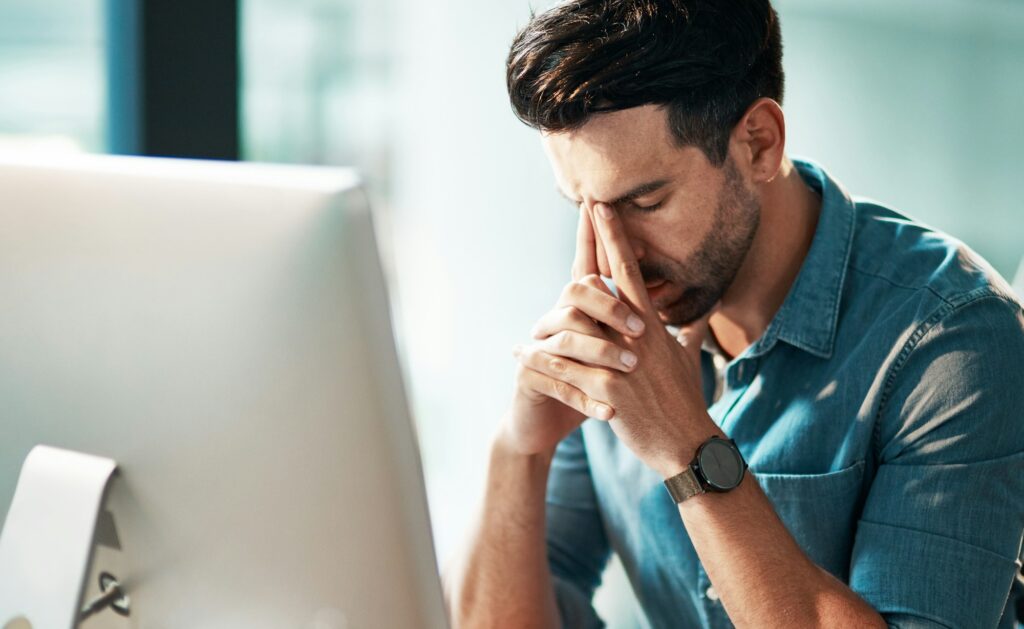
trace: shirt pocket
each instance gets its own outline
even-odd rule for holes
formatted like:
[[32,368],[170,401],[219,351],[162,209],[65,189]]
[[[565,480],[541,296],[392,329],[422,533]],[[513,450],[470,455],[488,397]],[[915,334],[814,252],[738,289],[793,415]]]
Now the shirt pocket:
[[845,582],[848,576],[850,557],[860,509],[861,492],[865,463],[859,461],[846,468],[821,474],[762,473],[754,472],[755,476],[778,515],[790,533],[812,561]]

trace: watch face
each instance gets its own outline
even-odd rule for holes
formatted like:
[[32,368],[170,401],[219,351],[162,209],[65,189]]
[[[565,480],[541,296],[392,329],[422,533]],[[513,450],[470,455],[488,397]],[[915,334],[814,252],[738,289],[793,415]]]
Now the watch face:
[[731,443],[724,439],[716,438],[708,441],[701,447],[699,455],[699,464],[701,471],[711,488],[719,490],[729,490],[738,486],[743,477],[744,467],[741,456]]

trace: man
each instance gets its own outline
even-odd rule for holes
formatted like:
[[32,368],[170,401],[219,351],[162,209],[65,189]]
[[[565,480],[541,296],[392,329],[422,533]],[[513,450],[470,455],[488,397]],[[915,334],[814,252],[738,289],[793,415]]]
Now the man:
[[[508,88],[516,115],[539,130],[560,189],[580,210],[573,276],[555,307],[536,323],[532,344],[515,348],[519,366],[513,403],[493,443],[483,509],[465,554],[446,571],[446,596],[458,627],[601,627],[590,601],[611,552],[618,553],[649,621],[654,627],[1011,627],[1024,519],[1024,313],[1003,279],[963,244],[874,203],[853,199],[819,165],[786,157],[780,32],[777,15],[767,0],[577,0],[535,16],[516,38],[507,61]],[[613,278],[615,293],[599,277]]]

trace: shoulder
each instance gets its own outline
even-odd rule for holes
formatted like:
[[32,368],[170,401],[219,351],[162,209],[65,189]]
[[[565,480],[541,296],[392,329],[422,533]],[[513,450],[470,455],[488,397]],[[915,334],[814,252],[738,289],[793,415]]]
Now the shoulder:
[[[981,325],[978,333],[1002,331],[1014,337],[1022,335],[1021,303],[1010,286],[988,262],[960,240],[873,201],[857,200],[855,204],[855,226],[843,299],[847,315],[868,330],[900,346],[904,355],[928,335],[938,335],[948,328],[961,327],[976,318]],[[991,342],[991,333],[966,340],[981,345]],[[897,363],[901,355],[894,355]]]
[[855,202],[855,229],[849,265],[851,272],[869,282],[873,279],[886,285],[895,293],[907,298],[930,297],[938,305],[943,302],[953,309],[984,297],[996,297],[1008,303],[1012,310],[1012,303],[1019,303],[1008,283],[982,256],[956,238],[872,200],[857,198]]

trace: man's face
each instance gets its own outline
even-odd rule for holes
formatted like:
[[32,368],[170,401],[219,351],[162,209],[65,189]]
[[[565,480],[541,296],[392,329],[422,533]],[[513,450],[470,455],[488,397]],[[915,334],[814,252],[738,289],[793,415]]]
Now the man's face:
[[[698,147],[678,147],[668,126],[666,111],[652,105],[596,115],[577,131],[543,134],[543,143],[562,193],[589,213],[598,201],[614,206],[624,224],[652,300],[664,324],[680,326],[701,318],[719,301],[735,277],[751,245],[759,223],[760,203],[758,196],[747,187],[731,156],[720,169],[713,166]],[[611,276],[604,255],[597,256],[602,275]]]

